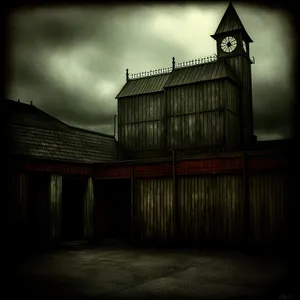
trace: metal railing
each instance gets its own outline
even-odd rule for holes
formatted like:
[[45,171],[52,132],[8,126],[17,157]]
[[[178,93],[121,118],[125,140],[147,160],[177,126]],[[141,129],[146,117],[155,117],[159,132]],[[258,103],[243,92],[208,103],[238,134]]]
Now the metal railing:
[[[217,59],[218,59],[216,54],[214,54],[214,55],[202,58],[200,58],[184,62],[178,63],[175,62],[175,58],[173,56],[172,63],[172,67],[168,67],[159,69],[152,70],[145,72],[137,73],[133,74],[129,74],[128,69],[126,69],[126,77],[127,81],[129,80],[142,78],[151,76],[156,75],[166,74],[172,72],[173,70],[192,66],[204,64],[217,61]],[[250,57],[251,63],[255,64],[255,59],[252,55],[252,57]]]

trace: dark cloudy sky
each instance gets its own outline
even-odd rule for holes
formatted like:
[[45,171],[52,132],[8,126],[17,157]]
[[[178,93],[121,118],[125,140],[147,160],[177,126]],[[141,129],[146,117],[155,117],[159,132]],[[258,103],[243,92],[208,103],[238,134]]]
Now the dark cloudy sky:
[[[106,133],[113,133],[113,119],[117,109],[115,97],[125,82],[125,69],[128,68],[131,74],[171,66],[171,60],[174,55],[177,63],[212,55],[216,52],[215,41],[209,36],[215,32],[229,2],[205,4],[200,2],[196,4],[113,6],[83,6],[40,8],[32,8],[16,12],[11,15],[9,25],[10,49],[7,97],[11,99],[19,99],[23,102],[30,102],[61,120],[73,125]],[[293,54],[293,31],[287,15],[280,11],[263,9],[233,2],[236,9],[247,31],[254,41],[250,50],[256,61],[252,68],[254,119],[255,132],[260,140],[289,137],[289,127],[293,90],[292,72]]]

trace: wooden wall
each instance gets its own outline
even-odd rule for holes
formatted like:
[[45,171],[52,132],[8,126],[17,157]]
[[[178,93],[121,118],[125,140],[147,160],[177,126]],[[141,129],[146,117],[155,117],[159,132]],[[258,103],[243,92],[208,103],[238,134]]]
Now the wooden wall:
[[289,200],[288,195],[288,179],[287,174],[280,172],[267,173],[253,173],[249,178],[249,193],[250,215],[250,235],[251,240],[254,245],[264,245],[269,243],[282,244],[287,240],[287,225],[288,207],[287,205]]
[[241,239],[243,234],[243,215],[244,205],[242,195],[242,183],[241,176],[237,175],[207,175],[205,176],[200,176],[182,177],[178,178],[178,209],[180,213],[180,237],[187,242],[191,242],[197,244],[215,243],[230,244],[234,243]]
[[[249,188],[249,198],[244,198],[243,189],[243,180],[241,174],[223,174],[192,176],[181,176],[177,178],[175,201],[173,191],[173,181],[169,178],[162,178],[136,179],[135,184],[134,207],[134,222],[138,239],[143,242],[161,243],[170,242],[176,239],[187,244],[202,245],[212,245],[216,244],[229,245],[244,245],[247,239],[251,245],[266,245],[283,243],[285,240],[287,213],[285,206],[287,200],[287,183],[286,174],[282,173],[252,174],[248,180]],[[246,237],[247,223],[249,219],[250,225],[250,235]],[[249,211],[246,210],[245,202],[249,200]],[[178,219],[176,223],[176,210],[178,214]]]
[[235,56],[237,57],[228,58],[227,61],[231,67],[240,79],[242,87],[241,88],[241,93],[240,100],[241,98],[240,106],[240,110],[244,133],[244,137],[243,141],[245,145],[249,145],[251,141],[253,133],[253,118],[252,95],[252,84],[251,69],[251,65],[250,61],[246,57],[240,56]]
[[153,157],[159,157],[163,156],[163,151],[165,139],[165,121],[164,92],[156,93],[123,98],[118,100],[118,140],[120,149],[126,159],[133,159]]
[[240,97],[240,93],[237,87],[233,84],[229,83],[226,88],[226,105],[225,103],[226,111],[226,151],[235,151],[241,149],[241,133],[240,128],[241,124],[240,115],[240,104],[241,100]]
[[61,223],[62,201],[62,176],[57,174],[51,174],[50,179],[50,191],[49,195],[50,209],[50,230],[51,238],[54,240],[59,240],[61,237]]
[[120,151],[123,155],[122,159],[135,159],[155,157],[165,157],[171,155],[170,149],[176,149],[179,156],[202,153],[218,153],[238,149],[240,136],[239,129],[240,125],[239,110],[240,95],[236,86],[230,81],[226,79],[204,82],[167,88],[162,92],[118,99],[118,138]]
[[[137,179],[135,183],[134,208],[135,216],[134,215],[135,226],[138,231],[137,237],[143,242],[163,243],[178,241],[182,241],[188,244],[215,243],[233,243],[242,238],[243,232],[243,212],[244,208],[243,204],[241,184],[242,184],[241,177],[234,175],[208,175],[204,176],[182,176],[177,179],[177,205],[174,199],[172,179],[168,178],[154,179]],[[178,219],[176,223],[176,209],[178,212]]]
[[[16,239],[26,239],[29,244],[41,245],[53,241],[60,241],[62,238],[62,200],[63,176],[59,174],[35,173],[16,173],[11,178],[11,205],[10,210],[11,214],[8,225],[16,235]],[[87,239],[93,239],[93,223],[94,201],[94,190],[92,178],[81,178],[86,186],[84,195],[82,211],[84,222],[84,237]],[[68,209],[72,210],[72,205]]]
[[205,82],[194,84],[169,88],[165,90],[165,96],[167,108],[167,149],[177,149],[177,155],[183,155],[187,154],[188,150],[193,153],[221,152],[225,150],[225,121],[224,112],[226,100],[226,85],[229,83],[222,79],[221,81]]
[[135,232],[137,232],[136,237],[142,242],[150,242],[154,243],[156,242],[165,243],[173,240],[175,232],[175,223],[174,214],[175,210],[173,198],[173,192],[172,179],[168,178],[164,178],[160,179],[140,179],[136,180],[135,184],[134,207],[134,225],[136,229]]
[[84,204],[83,210],[84,218],[83,216],[84,226],[84,238],[87,239],[93,239],[94,235],[93,228],[94,222],[93,218],[94,214],[94,183],[92,178],[88,178],[86,183],[86,187],[83,204]]

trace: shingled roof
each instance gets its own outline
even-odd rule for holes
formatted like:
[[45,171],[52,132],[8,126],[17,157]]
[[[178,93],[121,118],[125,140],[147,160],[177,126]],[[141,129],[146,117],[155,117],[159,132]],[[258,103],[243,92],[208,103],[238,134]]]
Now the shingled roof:
[[8,99],[4,99],[3,104],[4,111],[9,124],[13,124],[17,125],[37,127],[56,130],[65,130],[69,129],[69,126],[63,122],[43,111],[33,105],[29,105],[25,103],[15,101]]
[[17,155],[54,160],[79,162],[84,163],[88,163],[103,162],[115,160],[117,156],[116,145],[116,141],[112,138],[99,135],[93,133],[89,133],[78,130],[70,131],[63,131],[16,125],[10,125],[10,134],[12,141],[13,149],[13,153]]
[[5,106],[8,117],[9,131],[13,148],[13,154],[30,157],[54,160],[79,162],[84,163],[88,163],[112,161],[117,159],[117,142],[113,136],[70,126],[53,117],[34,106],[5,99]]

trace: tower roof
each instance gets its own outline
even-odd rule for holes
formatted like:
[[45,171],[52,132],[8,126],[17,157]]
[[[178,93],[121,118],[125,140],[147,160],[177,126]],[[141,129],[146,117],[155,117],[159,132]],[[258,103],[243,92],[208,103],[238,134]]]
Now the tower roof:
[[249,42],[253,42],[252,40],[246,31],[234,7],[231,2],[230,2],[227,8],[215,33],[215,34],[211,36],[214,38],[219,35],[232,31],[238,31],[238,30],[242,31],[245,35],[245,37],[248,41]]

